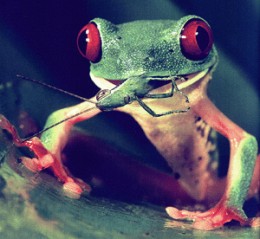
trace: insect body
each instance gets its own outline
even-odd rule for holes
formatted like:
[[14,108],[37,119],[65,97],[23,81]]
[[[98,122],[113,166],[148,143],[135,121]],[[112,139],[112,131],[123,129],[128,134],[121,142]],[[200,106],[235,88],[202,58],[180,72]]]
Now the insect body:
[[[26,140],[21,140],[11,125],[4,117],[0,117],[0,126],[8,130],[13,135],[14,141],[18,146],[28,146],[37,156],[33,159],[23,158],[23,162],[28,168],[38,171],[49,167],[64,184],[65,190],[80,195],[83,190],[89,190],[88,185],[68,175],[61,162],[61,153],[67,142],[71,128],[78,122],[89,119],[104,110],[116,110],[130,114],[142,128],[146,136],[164,158],[172,169],[173,173],[181,188],[187,192],[191,198],[200,202],[204,201],[212,193],[222,192],[223,196],[214,207],[205,212],[191,212],[171,207],[166,209],[171,217],[177,219],[193,219],[195,228],[210,230],[234,219],[243,224],[257,225],[257,219],[249,221],[242,208],[248,193],[252,196],[259,190],[259,170],[260,160],[257,156],[257,143],[254,137],[243,130],[220,112],[207,96],[207,86],[218,59],[217,52],[213,44],[212,32],[207,22],[198,16],[186,16],[177,21],[167,20],[145,21],[137,21],[119,25],[115,25],[103,19],[94,19],[81,30],[78,36],[79,48],[82,55],[91,61],[91,79],[101,90],[96,97],[75,106],[56,111],[49,116],[40,140],[36,137]],[[212,152],[216,149],[212,138],[215,130],[224,136],[230,141],[230,162],[227,176],[225,180],[221,180],[217,177],[216,168],[212,166]],[[185,100],[181,103],[174,98],[172,93],[179,93]],[[203,132],[197,128],[203,124]],[[63,122],[54,127],[57,122]],[[179,112],[183,114],[173,114]]]
[[[167,78],[171,82],[172,86],[169,93],[155,94],[149,94],[148,92],[152,91],[158,82],[156,82],[151,78],[133,77],[126,80],[122,85],[118,86],[111,90],[101,90],[97,96],[98,101],[97,103],[97,107],[102,110],[111,110],[116,108],[121,107],[134,101],[138,101],[140,105],[145,110],[153,116],[161,116],[174,113],[183,113],[189,110],[188,106],[185,110],[173,110],[166,112],[160,114],[156,113],[150,108],[141,100],[144,98],[153,98],[158,99],[163,98],[172,97],[176,88],[176,92],[180,92],[175,82],[175,77],[171,77]],[[141,88],[136,88],[136,83],[140,80],[139,86],[137,86]],[[185,96],[187,104],[189,102],[187,96]],[[101,97],[100,94],[104,92],[104,93]],[[163,78],[159,80],[163,82]]]

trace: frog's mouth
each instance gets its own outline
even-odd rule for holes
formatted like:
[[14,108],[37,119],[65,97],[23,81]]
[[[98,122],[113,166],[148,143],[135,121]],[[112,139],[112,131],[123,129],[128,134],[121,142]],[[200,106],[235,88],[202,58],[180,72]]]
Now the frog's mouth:
[[123,83],[126,80],[111,80],[100,77],[94,76],[91,72],[90,75],[91,79],[95,84],[95,85],[101,89],[108,89],[110,90]]
[[[176,84],[177,84],[179,90],[186,88],[191,85],[195,83],[204,77],[209,71],[209,69],[206,69],[206,70],[186,75],[182,75],[174,76]],[[90,72],[90,76],[92,80],[95,84],[97,86],[101,89],[110,89],[110,90],[122,84],[126,80],[113,80],[95,76],[91,73]],[[159,82],[158,87],[158,88],[162,86],[166,85],[170,83],[172,77],[168,76],[169,77],[155,77],[155,81]],[[153,78],[152,76],[151,79]]]

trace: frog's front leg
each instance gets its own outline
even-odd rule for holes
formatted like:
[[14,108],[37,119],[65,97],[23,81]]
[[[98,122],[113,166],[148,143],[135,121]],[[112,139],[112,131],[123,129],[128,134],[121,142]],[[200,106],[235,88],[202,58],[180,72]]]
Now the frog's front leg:
[[[83,102],[83,103],[70,107],[56,111],[49,116],[45,126],[45,129],[51,127],[41,135],[41,140],[37,136],[27,140],[20,139],[14,127],[10,124],[8,120],[2,116],[0,119],[0,127],[8,130],[12,134],[14,142],[17,146],[22,146],[27,147],[37,156],[33,159],[25,157],[21,158],[24,165],[31,171],[40,171],[47,168],[51,169],[59,180],[64,183],[63,188],[68,195],[72,197],[77,197],[84,191],[82,190],[90,191],[90,186],[78,179],[73,178],[62,164],[61,155],[63,148],[65,147],[69,137],[70,131],[74,124],[92,117],[101,111],[97,108],[93,108],[93,104],[88,102]],[[53,127],[51,126],[64,119],[69,119]],[[83,113],[81,113],[91,108],[92,110]],[[78,116],[73,117],[74,115]]]
[[[64,183],[65,192],[70,193],[77,195],[76,196],[81,194],[82,190],[90,191],[90,187],[78,179],[73,178],[64,167],[61,160],[61,154],[63,149],[66,145],[68,140],[71,129],[73,125],[77,123],[88,119],[99,113],[101,111],[97,108],[93,108],[93,104],[85,101],[83,103],[67,108],[59,110],[51,114],[48,118],[45,127],[46,129],[62,119],[69,119],[62,123],[44,132],[41,137],[41,141],[46,149],[53,159],[53,164],[49,166],[53,171],[56,176]],[[72,116],[77,115],[76,118]],[[93,109],[89,111],[88,109]],[[87,111],[86,113],[81,113]],[[41,158],[38,159],[41,161]],[[36,153],[34,149],[35,154]]]
[[257,155],[257,143],[255,138],[240,128],[219,111],[211,101],[206,97],[202,99],[192,107],[193,112],[200,116],[212,127],[227,138],[230,143],[230,160],[225,191],[220,201],[211,209],[205,212],[191,212],[170,207],[166,209],[170,216],[176,219],[191,219],[195,220],[194,227],[198,229],[210,230],[220,226],[232,220],[236,220],[243,224],[254,224],[246,216],[242,208],[248,192],[254,171],[255,163]]

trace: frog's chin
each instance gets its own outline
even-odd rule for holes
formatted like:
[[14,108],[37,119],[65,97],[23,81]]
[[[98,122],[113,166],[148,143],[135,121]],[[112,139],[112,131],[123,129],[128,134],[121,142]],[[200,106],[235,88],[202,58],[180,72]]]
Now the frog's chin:
[[184,75],[179,78],[176,82],[179,90],[186,88],[192,85],[203,78],[208,74],[209,70],[210,69],[208,69],[198,72],[187,75]]
[[[187,75],[185,75],[177,76],[180,78],[176,80],[176,82],[179,89],[180,90],[186,88],[195,83],[204,77],[210,71],[207,69],[205,70]],[[91,73],[90,72],[90,76],[95,85],[101,89],[113,89],[114,87],[119,85],[125,81],[123,80],[110,80],[100,77],[95,76]],[[159,78],[157,77],[156,77],[157,79]]]
[[101,89],[112,89],[117,85],[121,84],[124,81],[120,80],[118,82],[118,84],[115,83],[115,81],[105,79],[105,78],[94,76],[91,72],[90,74],[91,80],[93,81],[95,85]]

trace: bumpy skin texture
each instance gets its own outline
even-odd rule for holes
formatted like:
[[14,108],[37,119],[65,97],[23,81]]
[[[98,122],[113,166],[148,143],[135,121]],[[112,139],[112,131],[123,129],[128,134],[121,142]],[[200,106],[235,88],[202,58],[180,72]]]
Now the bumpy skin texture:
[[[93,19],[99,29],[102,40],[102,58],[100,62],[91,65],[91,78],[102,89],[107,89],[116,91],[122,88],[127,96],[127,79],[119,87],[106,80],[124,80],[132,76],[136,81],[136,89],[144,86],[142,80],[152,76],[157,77],[172,76],[185,74],[186,81],[177,83],[182,92],[175,91],[174,96],[162,99],[143,99],[144,102],[157,112],[164,112],[170,109],[182,109],[188,107],[184,95],[188,96],[190,109],[187,113],[166,115],[162,117],[152,117],[135,101],[115,109],[129,114],[138,122],[147,137],[169,164],[180,186],[194,199],[199,202],[210,200],[214,202],[220,193],[223,194],[218,203],[211,209],[205,212],[191,212],[171,207],[166,208],[168,214],[175,219],[194,219],[193,227],[198,229],[209,230],[219,227],[232,220],[237,220],[243,225],[259,226],[259,219],[249,220],[244,213],[242,207],[248,193],[252,196],[257,193],[259,186],[259,157],[255,165],[257,157],[257,143],[254,137],[246,132],[223,115],[207,97],[207,86],[211,76],[212,70],[210,70],[199,79],[189,84],[196,73],[213,67],[217,60],[217,54],[214,46],[206,59],[198,61],[189,61],[182,56],[178,38],[181,30],[186,21],[197,16],[188,16],[177,21],[140,21],[116,26],[102,19]],[[61,153],[68,140],[70,131],[74,124],[88,119],[102,112],[98,107],[70,119],[63,123],[43,133],[40,141],[37,137],[27,141],[21,141],[17,135],[14,129],[4,117],[0,117],[0,126],[12,132],[16,145],[29,147],[37,156],[34,160],[23,158],[24,164],[32,170],[37,171],[50,167],[58,178],[64,183],[64,189],[72,196],[77,197],[85,190],[91,190],[86,183],[72,177],[62,165]],[[225,180],[218,179],[216,174],[217,164],[215,155],[214,130],[226,137],[230,143],[230,162],[227,176]],[[93,107],[93,103],[85,102],[78,105],[56,111],[49,117],[45,126],[47,128],[56,122],[82,112],[87,109]],[[171,83],[152,90],[152,94],[162,94],[171,90]],[[139,41],[140,29],[146,32],[147,36],[143,42]],[[138,92],[131,88],[131,94]],[[174,50],[174,54],[169,55],[170,50]]]
[[181,51],[179,39],[180,33],[183,27],[189,20],[194,18],[199,19],[203,19],[197,16],[185,16],[177,21],[171,20],[142,20],[116,25],[104,19],[96,18],[91,21],[95,23],[99,29],[102,42],[102,55],[101,60],[97,63],[91,64],[91,73],[97,77],[118,80],[127,79],[134,76],[171,76],[188,74],[206,69],[212,66],[213,61],[215,63],[218,55],[214,46],[207,57],[201,60],[195,61],[191,61],[184,57]]

